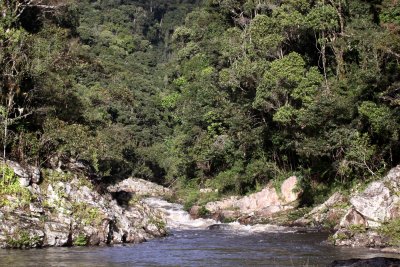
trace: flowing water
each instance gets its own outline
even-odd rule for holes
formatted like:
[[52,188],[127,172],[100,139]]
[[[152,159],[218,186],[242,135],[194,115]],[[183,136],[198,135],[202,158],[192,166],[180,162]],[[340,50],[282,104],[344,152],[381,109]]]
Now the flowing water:
[[309,233],[299,232],[295,229],[268,225],[244,226],[234,223],[215,227],[216,222],[212,220],[191,220],[189,214],[183,211],[181,206],[153,198],[146,200],[147,203],[163,211],[166,215],[171,235],[164,238],[151,240],[145,243],[133,245],[106,247],[63,248],[52,248],[36,250],[0,250],[0,266],[156,266],[263,266],[325,266],[334,260],[354,258],[365,258],[381,256],[388,257],[400,257],[400,255],[386,254],[364,248],[332,247],[323,242],[328,236],[324,233]]

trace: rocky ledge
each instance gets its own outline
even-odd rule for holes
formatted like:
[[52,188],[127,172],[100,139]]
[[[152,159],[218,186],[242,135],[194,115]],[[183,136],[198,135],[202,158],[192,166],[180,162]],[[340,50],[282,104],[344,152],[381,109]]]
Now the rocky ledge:
[[0,248],[31,248],[35,247],[97,245],[109,244],[136,243],[166,234],[163,216],[133,195],[130,200],[122,205],[115,200],[110,193],[98,193],[88,179],[80,174],[64,171],[41,170],[31,167],[22,167],[17,163],[7,161],[6,178],[0,188]]
[[389,171],[387,175],[381,179],[370,183],[365,189],[348,196],[346,196],[338,192],[334,193],[326,202],[316,207],[310,212],[301,218],[295,221],[295,225],[306,226],[316,226],[328,229],[335,230],[329,241],[333,244],[340,246],[358,246],[382,249],[382,251],[400,253],[400,165]]
[[334,193],[329,199],[322,204],[311,209],[297,207],[303,192],[298,187],[299,180],[293,176],[284,181],[279,190],[271,183],[259,192],[243,197],[235,196],[217,201],[207,203],[204,207],[192,206],[191,215],[195,218],[206,215],[222,222],[237,220],[243,224],[265,223],[288,226],[298,226],[312,230],[330,230],[334,232],[329,241],[334,245],[343,246],[361,246],[381,249],[382,251],[400,253],[400,165],[389,171],[387,175],[381,179],[370,183],[364,189],[347,196],[339,192]]
[[332,242],[336,245],[355,246],[378,247],[390,247],[386,250],[397,251],[400,245],[400,165],[388,171],[390,172],[381,180],[375,181],[368,185],[366,189],[350,198],[350,205],[338,224],[336,233],[332,236]]
[[167,188],[149,181],[137,178],[129,178],[124,180],[118,183],[107,188],[108,191],[114,193],[119,193],[123,192],[127,193],[131,193],[137,196],[148,197],[167,197],[172,195],[172,191]]
[[193,218],[197,218],[206,210],[211,218],[221,221],[232,221],[237,220],[243,224],[253,224],[263,222],[264,219],[272,219],[277,217],[275,216],[295,209],[298,205],[300,197],[302,193],[300,189],[298,177],[292,176],[285,180],[279,188],[272,183],[270,183],[259,192],[255,193],[243,197],[235,196],[218,201],[206,203],[205,207],[193,206],[190,211]]

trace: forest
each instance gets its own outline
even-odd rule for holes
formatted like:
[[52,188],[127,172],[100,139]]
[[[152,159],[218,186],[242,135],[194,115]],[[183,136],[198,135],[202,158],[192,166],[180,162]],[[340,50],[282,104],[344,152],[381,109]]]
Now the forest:
[[198,188],[218,189],[210,198],[233,194],[247,194],[272,181],[277,183],[293,174],[300,176],[305,192],[305,204],[312,204],[327,192],[365,184],[380,177],[390,168],[400,163],[400,4],[397,0],[82,0],[0,0],[0,129],[2,158],[51,169],[54,158],[66,158],[89,163],[98,177],[94,182],[108,184],[131,176],[153,181],[175,189],[190,205],[199,200]]

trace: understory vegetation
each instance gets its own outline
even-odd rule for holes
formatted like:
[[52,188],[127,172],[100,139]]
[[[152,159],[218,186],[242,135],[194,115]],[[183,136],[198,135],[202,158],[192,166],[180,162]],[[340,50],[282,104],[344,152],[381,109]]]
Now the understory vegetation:
[[[40,167],[57,168],[57,161],[80,161],[90,164],[102,183],[110,183],[132,176],[154,181],[177,189],[179,195],[189,203],[216,198],[222,194],[245,194],[258,190],[271,181],[280,181],[295,174],[303,181],[305,205],[321,201],[321,197],[330,191],[366,184],[400,162],[400,3],[396,0],[152,0],[8,0],[0,2],[0,134],[4,158]],[[13,185],[3,173],[1,192]],[[209,194],[198,193],[200,188],[218,189]]]

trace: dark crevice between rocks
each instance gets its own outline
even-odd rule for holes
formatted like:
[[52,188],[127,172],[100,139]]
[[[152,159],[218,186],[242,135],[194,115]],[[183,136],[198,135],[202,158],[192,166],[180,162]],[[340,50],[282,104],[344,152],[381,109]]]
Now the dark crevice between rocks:
[[114,227],[114,223],[115,222],[111,221],[109,223],[109,229],[107,237],[106,244],[111,244],[111,243],[113,239],[113,235],[114,231],[113,232]]
[[129,192],[123,191],[119,191],[111,194],[113,198],[117,201],[118,205],[124,207],[128,207],[131,200],[133,196],[133,194]]
[[72,230],[71,231],[70,229],[68,236],[68,240],[66,244],[63,246],[68,247],[74,246],[73,245]]

